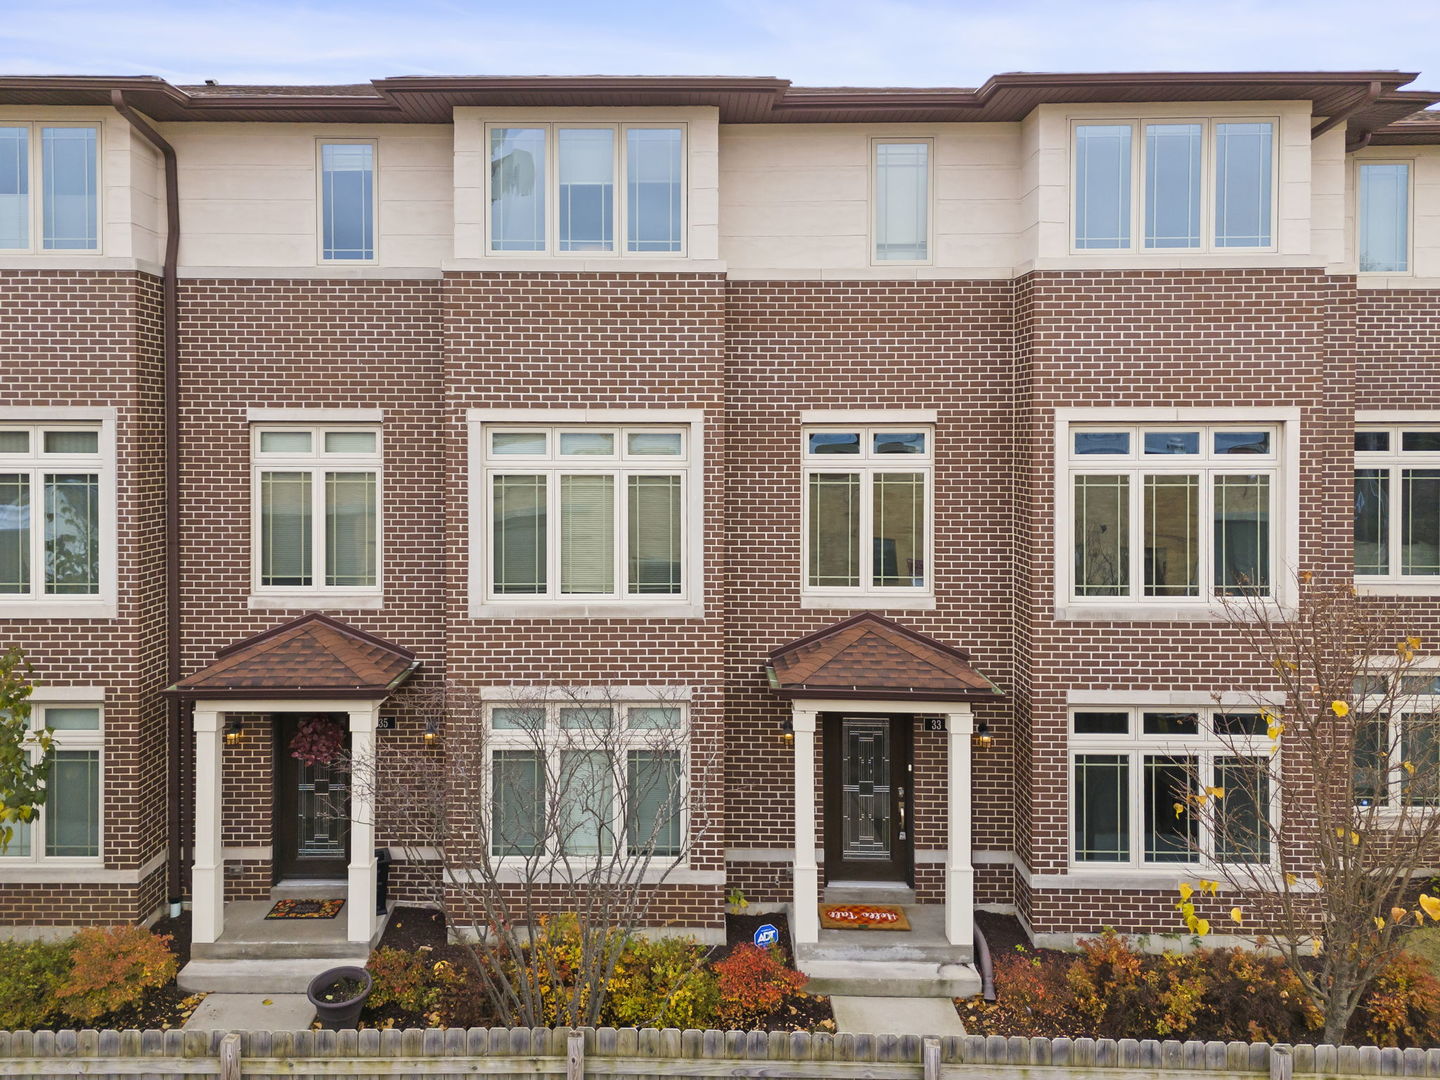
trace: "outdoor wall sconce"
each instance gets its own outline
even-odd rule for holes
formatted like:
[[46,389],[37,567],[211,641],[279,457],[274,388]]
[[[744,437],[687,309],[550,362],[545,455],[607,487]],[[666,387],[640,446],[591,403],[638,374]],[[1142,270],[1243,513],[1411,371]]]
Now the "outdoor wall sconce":
[[793,719],[789,716],[782,720],[781,729],[781,739],[788,743],[793,743],[794,735]]
[[227,720],[224,733],[225,745],[232,746],[242,745],[245,739],[243,720],[238,717],[232,717]]
[[426,720],[423,736],[426,745],[433,745],[439,738],[439,733],[435,719],[433,717]]
[[977,726],[973,735],[974,746],[978,749],[988,749],[993,746],[995,739],[991,732],[987,721],[981,720]]

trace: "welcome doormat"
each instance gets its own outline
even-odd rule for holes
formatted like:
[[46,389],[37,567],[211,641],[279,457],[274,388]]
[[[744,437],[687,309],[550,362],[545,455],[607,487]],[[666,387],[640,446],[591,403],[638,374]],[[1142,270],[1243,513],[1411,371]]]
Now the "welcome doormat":
[[265,917],[266,920],[283,919],[334,919],[346,901],[342,899],[285,899],[275,903]]
[[823,904],[819,906],[821,928],[829,929],[856,930],[880,930],[909,931],[911,927],[903,907],[896,905],[852,904]]

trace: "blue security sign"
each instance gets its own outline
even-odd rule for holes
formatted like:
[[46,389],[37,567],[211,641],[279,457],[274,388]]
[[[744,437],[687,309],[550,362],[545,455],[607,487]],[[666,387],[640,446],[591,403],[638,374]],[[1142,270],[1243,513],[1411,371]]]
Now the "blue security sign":
[[765,947],[779,943],[779,930],[772,924],[764,924],[755,931],[753,938],[754,944],[758,947]]

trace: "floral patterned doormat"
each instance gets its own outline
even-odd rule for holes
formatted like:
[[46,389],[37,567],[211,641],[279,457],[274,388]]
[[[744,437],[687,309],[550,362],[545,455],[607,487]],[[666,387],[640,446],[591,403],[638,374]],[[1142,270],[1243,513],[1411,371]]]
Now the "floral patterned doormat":
[[821,904],[819,910],[821,927],[826,929],[910,931],[911,926],[902,906],[852,903],[848,904]]
[[285,899],[275,903],[265,917],[266,920],[281,919],[334,919],[346,901],[342,899]]

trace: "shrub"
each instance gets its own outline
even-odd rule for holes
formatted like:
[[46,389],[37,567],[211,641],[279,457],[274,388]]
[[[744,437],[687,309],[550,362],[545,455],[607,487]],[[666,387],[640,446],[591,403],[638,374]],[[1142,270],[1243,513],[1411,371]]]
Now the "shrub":
[[56,942],[22,942],[0,941],[0,1030],[23,1029],[47,1025],[56,1020],[55,991],[70,969],[72,944],[69,940]]
[[717,1015],[720,1022],[731,1028],[749,1029],[772,1014],[790,998],[801,993],[809,978],[784,964],[780,950],[774,947],[763,949],[748,943],[741,943],[727,957],[714,965],[718,981],[719,1003]]
[[425,946],[415,953],[388,947],[375,950],[366,964],[374,982],[367,1002],[367,1009],[391,1009],[437,1026],[446,1019],[446,1002],[467,978],[448,961],[432,959],[432,950]]
[[653,939],[637,937],[629,941],[622,952],[609,987],[605,1022],[616,1026],[692,1028],[704,1028],[714,1023],[720,992],[716,977],[706,965],[706,950],[689,937]]
[[54,1001],[65,1015],[87,1023],[121,1010],[139,1005],[149,991],[165,985],[175,977],[177,965],[175,957],[168,947],[171,937],[155,935],[141,926],[82,929],[73,940],[72,964],[68,975],[55,990]]
[[1383,1046],[1424,1047],[1440,1044],[1440,983],[1422,958],[1403,952],[1389,962],[1380,972],[1369,987],[1351,1023],[1351,1036],[1359,1041]]

